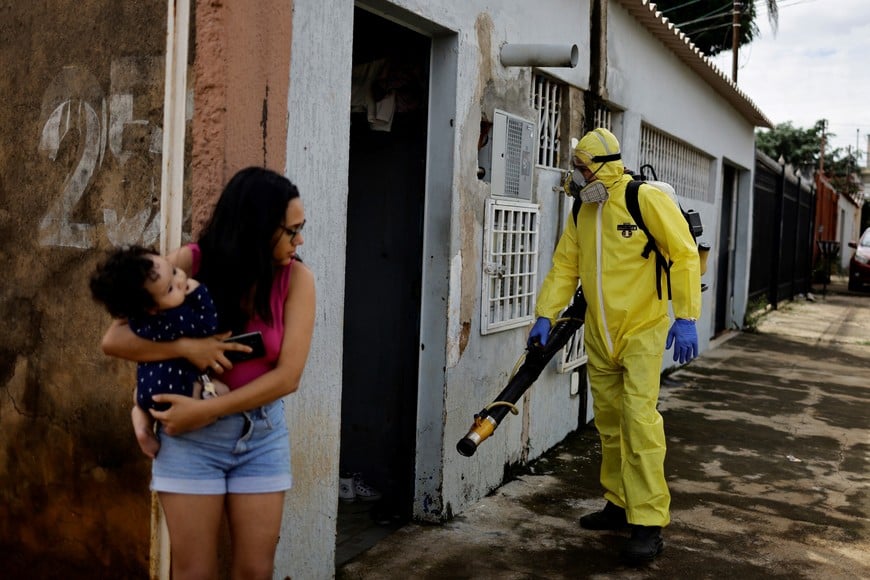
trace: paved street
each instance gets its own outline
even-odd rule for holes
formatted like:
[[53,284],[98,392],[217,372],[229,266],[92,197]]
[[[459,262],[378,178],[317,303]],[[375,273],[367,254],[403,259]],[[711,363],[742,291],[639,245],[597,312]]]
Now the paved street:
[[578,431],[533,464],[518,470],[514,479],[445,525],[407,525],[337,571],[338,579],[447,578],[646,578],[833,579],[870,578],[870,418],[870,294],[846,293],[844,279],[837,279],[813,300],[790,302],[760,318],[756,332],[731,333],[688,367],[666,378],[659,406],[664,417],[669,447],[666,469],[672,494],[672,524],[664,531],[665,551],[653,564],[638,568],[624,566],[616,555],[626,533],[584,531],[577,523],[578,517],[603,505],[597,481],[599,456],[598,437],[592,425]]

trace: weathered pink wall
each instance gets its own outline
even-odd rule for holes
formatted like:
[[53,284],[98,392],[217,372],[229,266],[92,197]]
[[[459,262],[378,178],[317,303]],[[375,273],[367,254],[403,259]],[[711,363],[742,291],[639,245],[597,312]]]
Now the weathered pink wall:
[[[98,342],[111,319],[89,299],[88,277],[106,249],[131,242],[156,247],[159,236],[167,0],[48,0],[5,3],[0,21],[0,55],[4,69],[0,79],[0,201],[0,261],[4,268],[0,305],[0,451],[0,578],[146,578],[149,572],[150,504],[149,480],[150,462],[137,450],[129,420],[136,365],[103,356]],[[254,163],[284,170],[292,3],[288,0],[260,2],[202,0],[195,5],[189,86],[194,88],[196,121],[188,124],[185,209],[206,216],[227,177],[240,168]],[[184,221],[185,239],[190,238],[190,215]]]
[[286,0],[265,0],[260,2],[199,0],[196,8],[195,111],[193,126],[192,180],[193,228],[196,233],[207,218],[224,183],[238,170],[251,165],[265,166],[280,171],[284,170],[286,154],[287,112],[293,2]]

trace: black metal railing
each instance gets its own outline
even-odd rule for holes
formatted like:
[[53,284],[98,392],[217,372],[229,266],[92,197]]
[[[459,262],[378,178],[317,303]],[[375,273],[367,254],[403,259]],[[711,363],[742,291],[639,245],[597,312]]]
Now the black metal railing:
[[789,170],[762,153],[757,152],[753,192],[754,198],[753,203],[752,252],[750,264],[749,301],[764,299],[775,309],[779,301],[793,298],[810,290],[812,270],[812,239],[814,212],[814,188],[811,181],[789,174]]

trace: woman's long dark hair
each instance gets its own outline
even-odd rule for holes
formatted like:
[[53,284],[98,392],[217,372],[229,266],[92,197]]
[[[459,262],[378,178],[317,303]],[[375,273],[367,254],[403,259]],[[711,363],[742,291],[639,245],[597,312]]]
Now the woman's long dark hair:
[[[255,314],[268,323],[272,322],[270,296],[275,270],[273,256],[274,236],[279,226],[283,224],[289,202],[300,196],[297,187],[285,177],[273,171],[259,167],[250,167],[237,172],[226,185],[199,240],[202,256],[201,266],[196,278],[206,285],[217,307],[220,331],[231,330],[235,333],[242,332],[250,317]],[[254,288],[252,313],[242,307]]]

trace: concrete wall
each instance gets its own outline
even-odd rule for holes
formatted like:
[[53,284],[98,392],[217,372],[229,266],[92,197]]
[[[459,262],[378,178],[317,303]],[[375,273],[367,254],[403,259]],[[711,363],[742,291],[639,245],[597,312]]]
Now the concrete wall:
[[[419,408],[418,449],[441,449],[439,473],[417,473],[418,501],[414,513],[422,519],[437,521],[460,511],[502,483],[505,466],[536,456],[577,426],[577,400],[569,397],[566,376],[539,385],[524,398],[518,417],[510,416],[472,459],[456,453],[455,444],[467,432],[474,414],[491,401],[504,386],[525,345],[527,327],[481,336],[480,320],[483,212],[491,186],[476,178],[480,118],[491,120],[496,107],[528,119],[534,119],[529,97],[532,70],[528,67],[505,68],[500,64],[499,49],[505,43],[577,44],[582,50],[577,68],[546,69],[553,75],[578,87],[588,86],[589,11],[586,3],[552,0],[536,3],[512,2],[493,13],[486,2],[457,1],[436,3],[405,1],[392,3],[455,35],[457,46],[454,54],[457,77],[453,137],[453,189],[449,200],[435,199],[429,191],[429,204],[450,203],[450,223],[428,224],[451,233],[446,261],[427,264],[429,270],[449,277],[449,291],[441,300],[424,303],[424,309],[447,314],[446,343],[446,374],[440,379],[421,376],[421,397],[426,396],[436,408]],[[545,215],[557,210],[558,194],[552,193],[553,175],[541,180],[539,172],[534,200],[542,205],[543,238],[554,239],[558,223]],[[434,420],[424,421],[423,413],[435,414],[440,424],[433,433]],[[430,140],[430,152],[439,148],[443,143]],[[544,412],[546,419],[532,420],[532,414]],[[448,311],[444,313],[442,303],[446,299]]]
[[199,232],[223,186],[235,172],[247,166],[258,165],[281,171],[286,159],[287,107],[293,3],[286,0],[266,0],[255,2],[230,0],[218,3],[200,0],[196,4],[194,29],[196,33],[193,78],[195,99],[192,144],[190,157],[192,192],[193,232]]
[[335,558],[341,381],[344,267],[346,227],[346,213],[353,1],[323,3],[319,0],[294,0],[292,55],[289,89],[286,173],[298,186],[306,208],[306,243],[300,253],[315,274],[317,287],[317,313],[312,348],[300,389],[287,401],[295,488],[288,494],[276,566],[279,575],[314,579],[332,577]]
[[816,186],[816,201],[813,245],[814,269],[823,266],[823,260],[818,245],[818,241],[826,241],[837,240],[837,223],[839,211],[838,206],[838,193],[827,179],[816,172],[815,176]]
[[105,358],[99,350],[99,340],[110,318],[92,304],[86,280],[102,250],[123,243],[157,243],[162,138],[166,1],[156,0],[120,3],[108,0],[50,0],[43,2],[6,2],[2,12],[0,52],[4,71],[0,83],[3,106],[0,112],[0,253],[5,281],[0,292],[0,318],[5,323],[0,345],[0,546],[3,577],[102,577],[110,569],[114,577],[146,577],[150,522],[149,463],[135,445],[129,420],[135,365]]
[[860,215],[861,211],[850,198],[844,195],[840,195],[837,201],[838,209],[838,224],[839,234],[838,239],[840,243],[839,267],[843,272],[847,272],[851,258],[854,253],[853,249],[848,247],[848,242],[858,242],[862,232],[860,228]]
[[[417,1],[383,2],[376,0],[359,4],[433,38],[426,224],[422,340],[418,423],[417,518],[439,521],[460,510],[501,483],[505,464],[528,457],[521,435],[522,419],[507,422],[498,438],[471,461],[458,455],[453,446],[466,432],[473,415],[497,393],[524,347],[525,328],[482,337],[479,332],[482,214],[489,187],[476,179],[478,138],[481,115],[491,119],[495,107],[530,117],[529,68],[504,69],[498,61],[498,49],[504,41],[588,44],[587,7],[566,0],[523,3],[491,15],[486,2],[449,1],[436,3]],[[303,577],[321,577],[331,564],[336,512],[341,365],[346,179],[347,174],[353,2],[296,1],[295,5],[289,105],[287,174],[299,184],[309,217],[304,258],[317,274],[319,312],[309,368],[299,392],[291,398],[290,410],[296,482],[288,511],[289,551],[279,555],[284,570]],[[581,55],[580,67],[556,71],[577,86],[584,86],[589,73]],[[569,424],[562,425],[560,437],[576,426],[576,412]]]

